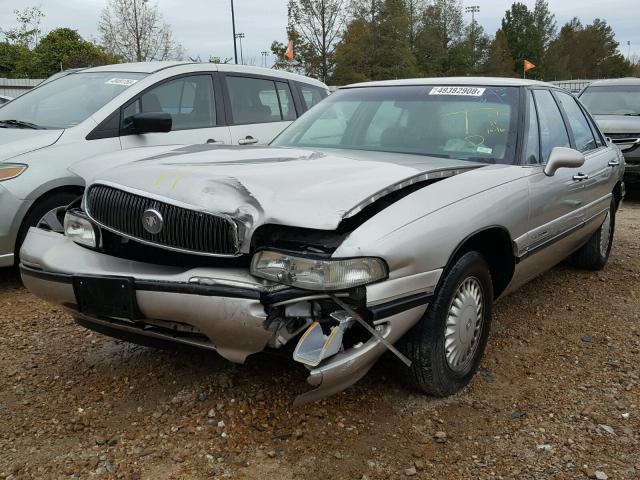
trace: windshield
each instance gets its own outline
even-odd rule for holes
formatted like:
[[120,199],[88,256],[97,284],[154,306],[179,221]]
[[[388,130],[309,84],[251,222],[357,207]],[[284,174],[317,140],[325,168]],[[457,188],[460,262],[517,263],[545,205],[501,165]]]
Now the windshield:
[[12,120],[35,125],[39,127],[55,129],[73,127],[86,119],[127,88],[146,75],[138,73],[106,72],[98,73],[80,73],[67,75],[38,87],[4,105],[0,111],[0,121]]
[[640,115],[640,85],[620,85],[618,86],[597,86],[587,87],[580,96],[580,100],[592,114],[599,115]]
[[282,146],[350,149],[417,154],[495,163],[513,163],[517,125],[518,87],[458,86],[388,86],[345,89],[332,94],[295,122],[274,141],[271,145]]

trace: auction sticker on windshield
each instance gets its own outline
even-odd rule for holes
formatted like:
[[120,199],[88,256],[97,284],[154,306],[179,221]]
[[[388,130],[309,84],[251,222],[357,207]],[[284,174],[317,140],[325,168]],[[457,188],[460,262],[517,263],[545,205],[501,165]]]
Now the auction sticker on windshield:
[[485,88],[475,87],[449,86],[441,86],[437,87],[433,87],[429,93],[429,95],[445,95],[468,96],[474,96],[478,97],[483,95]]
[[116,85],[126,86],[130,86],[137,82],[137,80],[133,79],[115,78],[113,78],[105,82],[105,84]]

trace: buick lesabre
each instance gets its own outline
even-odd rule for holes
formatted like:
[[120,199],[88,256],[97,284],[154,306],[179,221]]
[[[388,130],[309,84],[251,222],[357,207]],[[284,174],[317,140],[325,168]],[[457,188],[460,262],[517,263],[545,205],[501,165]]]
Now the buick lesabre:
[[110,335],[142,343],[181,343],[209,349],[236,363],[262,351],[280,351],[308,369],[308,383],[316,388],[296,398],[298,405],[343,390],[363,377],[382,354],[389,351],[399,359],[400,370],[416,390],[446,397],[467,385],[478,367],[489,335],[493,302],[568,257],[574,266],[592,270],[604,268],[611,249],[617,209],[624,196],[624,160],[618,148],[608,144],[588,112],[573,95],[544,83],[514,79],[442,78],[356,84],[340,90],[299,118],[267,148],[206,145],[138,148],[81,163],[72,169],[87,181],[84,197],[66,209],[63,234],[31,228],[22,247],[21,272],[26,287],[41,297],[67,307],[80,325]]

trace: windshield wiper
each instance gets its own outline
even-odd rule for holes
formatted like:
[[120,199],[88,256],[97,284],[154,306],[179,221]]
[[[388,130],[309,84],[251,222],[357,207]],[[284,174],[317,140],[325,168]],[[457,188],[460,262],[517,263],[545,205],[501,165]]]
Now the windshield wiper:
[[19,120],[12,119],[8,120],[0,120],[0,128],[16,128],[37,129],[44,129],[44,127],[28,122],[23,121]]
[[473,156],[465,157],[456,157],[456,160],[460,160],[467,161],[482,163],[492,164],[496,164],[496,159],[492,157]]
[[640,116],[640,113],[625,113],[624,116]]

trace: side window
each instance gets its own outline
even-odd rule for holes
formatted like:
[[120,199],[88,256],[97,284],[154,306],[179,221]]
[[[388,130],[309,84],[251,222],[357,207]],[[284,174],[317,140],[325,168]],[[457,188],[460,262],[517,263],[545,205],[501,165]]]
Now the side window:
[[295,120],[297,116],[290,87],[288,83],[280,82],[276,82],[278,95],[280,103],[282,114],[282,119],[286,121],[290,121]]
[[570,147],[569,137],[560,111],[550,91],[546,90],[533,90],[534,96],[537,105],[540,129],[541,157],[542,163],[546,163],[553,148],[558,146],[565,147]]
[[233,120],[235,124],[247,124],[258,123],[277,122],[282,120],[282,114],[274,81],[246,77],[226,76],[226,83],[230,99]]
[[583,113],[584,113],[586,117],[596,142],[597,147],[600,147],[605,146],[605,142],[603,140],[598,128],[597,127],[591,116],[583,109]]
[[318,103],[322,100],[327,97],[327,92],[320,88],[304,84],[300,84],[300,89],[306,109],[309,109]]
[[533,98],[532,92],[528,92],[528,103],[529,117],[527,141],[525,151],[525,159],[524,163],[528,165],[540,164],[540,152],[539,129],[536,108]]
[[590,127],[584,114],[579,106],[573,97],[563,92],[555,92],[567,116],[574,138],[577,150],[584,153],[597,148],[596,142]]
[[164,112],[171,114],[173,123],[172,131],[199,128],[208,128],[216,125],[215,101],[211,75],[195,75],[193,76],[183,77],[163,83],[143,94],[123,110],[123,127],[127,127],[130,123],[130,117],[138,113]]

